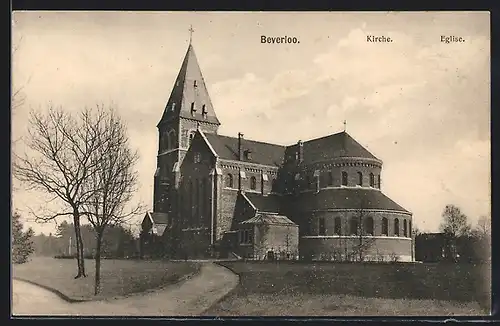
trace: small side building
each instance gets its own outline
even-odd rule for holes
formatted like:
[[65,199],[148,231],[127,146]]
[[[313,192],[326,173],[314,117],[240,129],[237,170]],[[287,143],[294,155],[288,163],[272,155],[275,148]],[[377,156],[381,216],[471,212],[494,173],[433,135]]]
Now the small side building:
[[249,259],[262,260],[295,260],[299,259],[298,248],[299,232],[298,225],[293,222],[285,216],[271,213],[258,213],[253,217],[240,223],[238,236],[239,252],[241,256]]
[[165,247],[167,243],[165,234],[166,235],[169,228],[168,217],[168,213],[148,212],[145,215],[141,224],[141,230],[139,242],[140,244],[140,257],[157,257],[162,255],[165,250]]

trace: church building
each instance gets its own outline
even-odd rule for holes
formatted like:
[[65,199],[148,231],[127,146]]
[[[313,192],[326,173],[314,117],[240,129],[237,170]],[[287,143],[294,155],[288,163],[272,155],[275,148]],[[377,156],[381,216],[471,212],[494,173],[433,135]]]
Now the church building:
[[297,143],[286,146],[246,139],[243,132],[233,136],[218,134],[220,123],[212,103],[191,42],[157,127],[159,138],[157,166],[154,176],[154,199],[153,212],[146,214],[142,235],[157,238],[156,243],[161,243],[163,255],[173,258],[239,257],[249,259],[366,260],[414,261],[412,214],[382,193],[382,161],[367,150],[345,131],[310,140],[299,141],[303,135],[297,135]]

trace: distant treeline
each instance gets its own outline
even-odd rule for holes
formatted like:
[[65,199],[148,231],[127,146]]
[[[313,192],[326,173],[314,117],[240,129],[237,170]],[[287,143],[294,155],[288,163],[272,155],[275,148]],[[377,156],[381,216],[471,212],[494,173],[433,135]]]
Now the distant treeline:
[[[65,221],[58,225],[55,234],[49,233],[48,235],[42,234],[33,236],[33,240],[34,254],[40,256],[61,257],[75,255],[76,251],[75,233],[73,224]],[[109,226],[106,230],[103,237],[102,252],[102,257],[107,258],[117,258],[134,257],[139,255],[138,239],[135,238],[131,231],[121,226]],[[87,258],[91,258],[95,254],[96,246],[96,241],[95,232],[90,224],[85,224],[81,226],[81,231],[84,247],[84,254]]]
[[448,261],[461,262],[486,262],[491,260],[491,238],[484,236],[480,236],[476,234],[470,234],[454,238],[444,233],[423,233],[416,236],[415,241],[415,256],[416,260],[426,262]]

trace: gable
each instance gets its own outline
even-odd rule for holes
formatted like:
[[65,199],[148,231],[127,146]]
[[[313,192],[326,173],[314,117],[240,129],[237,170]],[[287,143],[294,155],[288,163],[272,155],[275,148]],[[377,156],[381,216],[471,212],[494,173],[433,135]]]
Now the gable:
[[283,215],[268,214],[262,213],[258,213],[253,217],[249,219],[242,222],[242,224],[256,224],[277,225],[281,225],[296,226],[296,223],[295,223],[285,216]]
[[204,163],[209,165],[217,155],[211,145],[207,140],[204,133],[199,129],[198,129],[195,134],[190,145],[182,163],[184,167],[186,162],[188,164],[195,163],[195,155],[199,155],[200,163]]

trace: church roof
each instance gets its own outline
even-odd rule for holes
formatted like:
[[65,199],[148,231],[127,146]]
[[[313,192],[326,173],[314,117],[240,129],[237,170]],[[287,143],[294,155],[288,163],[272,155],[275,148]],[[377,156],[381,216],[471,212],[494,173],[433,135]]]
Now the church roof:
[[[143,220],[142,225],[143,229],[149,230],[154,234],[158,236],[162,236],[169,226],[168,223],[168,214],[164,213],[152,212],[146,212],[146,214]],[[150,221],[150,223],[144,222],[146,221]]]
[[276,195],[272,195],[272,194],[265,196],[261,194],[253,193],[249,192],[245,192],[246,197],[253,205],[257,210],[259,212],[278,213],[280,210],[280,197]]
[[397,211],[407,213],[411,213],[378,190],[358,188],[333,188],[331,189],[322,189],[319,193],[312,192],[308,192],[300,194],[300,209],[305,210],[347,209],[375,209]]
[[151,212],[146,213],[149,215],[154,224],[168,224],[168,215],[167,213]]
[[[250,140],[242,139],[242,144],[243,150],[251,150],[251,159],[245,159],[245,162],[249,162],[254,163],[271,166],[280,166],[283,160],[285,150],[284,146]],[[230,160],[239,160],[238,147],[238,138],[209,133],[204,133],[205,136],[214,150],[220,158]]]
[[[195,120],[220,124],[215,113],[202,73],[197,60],[193,46],[190,44],[183,61],[170,96],[158,126],[164,122],[173,118],[182,117]],[[206,116],[203,115],[203,110],[206,110]],[[196,111],[192,113],[192,105]]]
[[[305,164],[319,161],[342,157],[359,157],[379,160],[375,156],[350,136],[347,132],[344,131],[339,133],[333,134],[323,137],[303,142],[303,158]],[[287,147],[287,156],[294,157],[299,145],[295,144]]]
[[242,222],[240,223],[245,224],[258,224],[279,225],[296,225],[295,223],[285,216],[281,215],[266,214],[258,213],[253,217],[249,219]]

